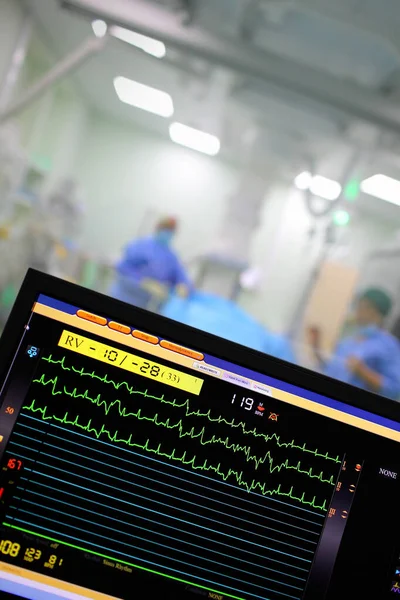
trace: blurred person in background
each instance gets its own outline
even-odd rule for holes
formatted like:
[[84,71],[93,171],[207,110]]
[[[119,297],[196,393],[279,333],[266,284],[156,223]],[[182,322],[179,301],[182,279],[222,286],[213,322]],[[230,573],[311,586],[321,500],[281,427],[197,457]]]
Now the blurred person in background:
[[324,358],[321,348],[321,331],[314,326],[309,329],[309,340],[315,356],[323,372],[328,376],[396,400],[400,400],[400,343],[396,338],[384,329],[383,322],[390,312],[392,307],[392,301],[388,294],[379,288],[370,288],[363,292],[357,299],[354,318],[355,329],[353,333],[339,342],[333,356],[329,359]]
[[125,247],[122,258],[116,266],[116,279],[111,291],[111,295],[119,299],[142,308],[147,308],[158,311],[170,293],[174,292],[183,297],[187,297],[193,287],[190,280],[177,255],[171,247],[172,242],[177,230],[178,224],[176,219],[172,217],[166,217],[157,224],[154,234],[150,236],[132,241]]

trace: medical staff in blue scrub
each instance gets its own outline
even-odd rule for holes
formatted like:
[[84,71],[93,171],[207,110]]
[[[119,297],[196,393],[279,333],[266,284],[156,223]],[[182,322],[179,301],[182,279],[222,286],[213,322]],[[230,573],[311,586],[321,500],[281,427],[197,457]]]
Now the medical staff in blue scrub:
[[148,237],[132,241],[125,247],[122,259],[116,266],[117,276],[110,294],[119,299],[143,308],[148,307],[152,296],[151,287],[155,285],[165,292],[166,297],[170,291],[174,291],[181,296],[187,296],[191,289],[191,282],[179,259],[170,246],[177,229],[177,220],[169,216],[159,222],[153,235]]
[[334,378],[393,399],[400,400],[400,342],[383,328],[384,319],[390,313],[392,306],[391,298],[382,290],[377,288],[370,288],[358,297],[355,312],[355,331],[349,336],[344,338],[338,345],[332,358],[327,361],[322,357],[319,332],[314,327],[310,334],[310,340],[317,358],[325,374]]

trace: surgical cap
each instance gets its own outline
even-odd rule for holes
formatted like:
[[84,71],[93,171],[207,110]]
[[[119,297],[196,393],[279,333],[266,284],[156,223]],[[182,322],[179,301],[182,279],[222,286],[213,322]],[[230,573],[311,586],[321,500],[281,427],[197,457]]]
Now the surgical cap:
[[392,299],[387,293],[382,290],[378,288],[369,288],[362,293],[359,298],[364,299],[371,303],[374,307],[383,317],[387,316],[390,312],[392,308]]

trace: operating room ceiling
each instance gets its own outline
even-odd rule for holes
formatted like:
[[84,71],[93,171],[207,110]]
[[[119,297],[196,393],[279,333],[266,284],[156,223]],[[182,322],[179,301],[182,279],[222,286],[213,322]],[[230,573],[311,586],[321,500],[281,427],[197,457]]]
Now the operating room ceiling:
[[[116,39],[111,39],[104,51],[82,67],[74,76],[87,101],[102,113],[124,122],[130,121],[141,127],[167,136],[168,120],[120,103],[111,84],[115,75],[121,75],[168,92],[174,99],[176,120],[216,134],[221,138],[221,155],[236,161],[241,161],[245,140],[257,137],[256,159],[261,166],[267,161],[278,166],[290,178],[312,158],[317,161],[322,160],[325,176],[339,178],[354,147],[371,147],[393,176],[400,176],[400,107],[398,103],[400,87],[400,39],[397,34],[400,17],[400,3],[395,0],[229,0],[68,0],[29,0],[28,4],[46,40],[58,58],[70,52],[92,34],[91,19],[97,16],[158,38],[166,43],[167,53],[161,60]],[[86,14],[75,10],[78,5],[87,2],[91,11]]]

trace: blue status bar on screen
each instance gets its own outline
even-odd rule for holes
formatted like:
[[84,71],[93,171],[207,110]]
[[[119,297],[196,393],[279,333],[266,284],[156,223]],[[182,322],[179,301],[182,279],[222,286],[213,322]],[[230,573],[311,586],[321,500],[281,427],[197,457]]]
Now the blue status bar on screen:
[[[388,428],[400,432],[400,423],[391,420],[322,395],[272,377],[215,357],[204,352],[204,362],[208,365],[230,372],[240,377],[256,380],[258,383],[277,388],[281,390],[325,406]],[[81,308],[50,297],[42,294],[38,296],[38,303],[49,307],[74,316]],[[153,335],[157,335],[157,332],[147,332]],[[107,316],[103,315],[98,315],[109,320]]]

